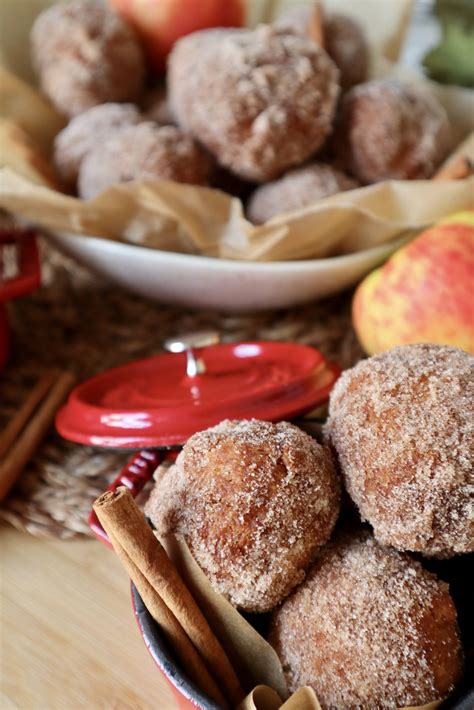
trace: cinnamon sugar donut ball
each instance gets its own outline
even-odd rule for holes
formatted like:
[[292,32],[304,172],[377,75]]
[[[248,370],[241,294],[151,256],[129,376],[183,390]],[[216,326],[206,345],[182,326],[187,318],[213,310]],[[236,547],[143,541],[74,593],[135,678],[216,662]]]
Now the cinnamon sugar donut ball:
[[304,578],[306,569],[320,546],[328,540],[339,513],[340,486],[330,452],[297,427],[285,422],[275,424],[256,420],[234,421],[226,420],[216,426],[194,435],[187,441],[174,466],[159,479],[145,509],[160,534],[175,532],[183,534],[194,557],[216,590],[222,594],[235,606],[251,612],[263,612],[272,609]]
[[448,557],[474,550],[474,356],[456,348],[427,344],[401,346],[362,361],[340,377],[331,394],[326,434],[338,457],[348,492],[357,505],[363,519],[371,523],[377,540],[401,550],[417,551],[429,556]]
[[145,63],[143,51],[132,28],[128,25],[103,2],[96,0],[72,0],[71,2],[55,4],[40,14],[33,25],[31,36],[33,61],[39,75],[41,87],[59,111],[70,117],[74,116],[98,104],[112,102],[132,101],[137,98],[143,87],[145,75]]
[[249,219],[256,224],[261,224],[279,214],[304,208],[311,205],[319,200],[342,191],[358,188],[358,183],[330,165],[321,163],[315,163],[288,172],[279,179],[261,186],[256,189],[249,201],[247,212]]
[[132,104],[106,103],[93,107],[73,118],[65,128],[57,134],[54,143],[54,163],[58,174],[66,185],[70,188],[75,186],[78,176],[80,166],[86,155],[101,145],[113,132],[126,126],[138,124],[142,119],[136,106]]
[[360,536],[355,538],[342,538],[324,548],[303,584],[274,612],[270,634],[270,640],[285,667],[291,692],[306,684],[315,690],[323,710],[348,710],[394,708],[423,705],[442,698],[448,694],[462,673],[462,656],[455,608],[449,593],[449,587],[408,556],[381,546],[373,538]]
[[[340,71],[340,82],[342,90],[346,90],[357,84],[367,80],[369,71],[369,48],[362,27],[353,19],[345,14],[324,14],[323,25],[324,49],[334,62]],[[275,26],[280,29],[289,32],[294,32],[307,35],[312,9],[304,7],[296,9],[284,14],[276,21]]]
[[169,57],[168,88],[171,108],[180,125],[190,132],[214,154],[219,162],[244,179],[261,182],[274,178],[290,167],[301,163],[321,147],[330,132],[339,92],[338,71],[328,55],[313,42],[303,36],[281,33],[269,26],[261,25],[256,30],[238,29],[215,29],[201,31],[179,39]]
[[325,17],[323,27],[325,49],[340,71],[340,80],[341,86],[344,91],[368,79],[369,69],[369,48],[362,28],[355,20],[347,16],[339,14],[332,14]]
[[90,199],[111,185],[127,182],[164,179],[199,185],[207,185],[211,167],[210,160],[192,138],[173,126],[160,126],[152,122],[142,122],[137,125],[125,127],[112,134],[108,140],[87,155],[80,166],[78,185],[79,195],[85,199]]
[[391,80],[378,80],[359,85],[345,94],[342,100],[341,110],[334,136],[333,143],[340,166],[353,175],[363,184],[367,184],[387,179],[419,179],[431,177],[449,149],[450,129],[446,112],[436,98],[425,91]]

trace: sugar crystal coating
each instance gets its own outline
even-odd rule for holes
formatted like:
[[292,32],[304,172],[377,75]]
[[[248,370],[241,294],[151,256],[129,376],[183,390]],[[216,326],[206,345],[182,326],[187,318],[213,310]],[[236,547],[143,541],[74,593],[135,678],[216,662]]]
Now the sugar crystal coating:
[[148,121],[132,126],[127,126],[114,133],[101,145],[87,155],[81,164],[78,183],[79,195],[85,199],[90,199],[109,186],[123,182],[165,179],[206,186],[211,169],[210,159],[192,138],[174,126],[160,126],[154,122]]
[[417,344],[398,347],[362,361],[353,368],[344,372],[331,393],[326,435],[338,458],[348,491],[358,507],[362,517],[370,523],[378,540],[402,550],[418,551],[426,555],[446,557],[474,550],[474,357],[461,349],[429,344]]
[[[341,89],[346,90],[357,84],[367,80],[369,67],[369,48],[362,28],[354,19],[346,15],[337,13],[323,14],[323,26],[324,48],[339,69]],[[311,18],[312,8],[304,7],[291,10],[277,19],[274,26],[281,30],[303,34],[307,34]]]
[[167,470],[157,482],[145,510],[161,534],[173,531],[183,534],[193,555],[217,591],[225,595],[234,606],[253,612],[267,611],[281,601],[305,576],[305,570],[320,546],[328,540],[338,515],[340,487],[330,452],[296,427],[285,422],[275,424],[255,420],[227,421],[194,435],[187,441],[174,466]]
[[93,107],[73,118],[69,123],[56,137],[54,143],[54,163],[60,177],[68,187],[74,187],[77,180],[80,166],[86,155],[99,146],[115,131],[125,126],[138,124],[141,119],[139,111],[135,105],[127,103],[105,103]]
[[354,87],[343,96],[341,109],[333,139],[333,144],[341,167],[365,184],[388,179],[419,179],[431,177],[436,168],[445,156],[450,146],[450,127],[446,112],[435,96],[426,90],[393,80],[375,80]]
[[328,55],[313,42],[303,36],[277,32],[274,28],[263,25],[254,30],[206,30],[188,35],[177,42],[169,57],[168,89],[171,108],[180,125],[190,132],[214,154],[219,162],[241,177],[258,183],[274,178],[290,167],[300,163],[321,147],[330,131],[339,93],[338,70]]
[[447,585],[406,555],[380,545],[374,539],[363,535],[353,537],[341,537],[323,548],[306,579],[274,613],[270,633],[270,640],[280,657],[292,692],[307,684],[314,689],[324,710],[373,710],[423,705],[448,695],[462,673],[462,656],[455,610]]
[[354,19],[344,15],[335,13],[326,16],[324,24],[325,49],[339,68],[341,75],[341,88],[346,90],[367,80],[369,71],[369,48],[363,30]]
[[259,225],[279,214],[303,208],[311,205],[319,200],[339,192],[356,188],[358,183],[330,165],[319,163],[314,163],[290,171],[277,180],[258,187],[250,198],[247,211],[250,220]]
[[41,13],[34,22],[31,35],[33,61],[39,75],[41,87],[59,111],[68,116],[74,116],[100,103],[135,100],[143,87],[145,75],[145,63],[143,51],[132,28],[126,23],[104,3],[93,0],[73,0],[67,3],[56,3]]

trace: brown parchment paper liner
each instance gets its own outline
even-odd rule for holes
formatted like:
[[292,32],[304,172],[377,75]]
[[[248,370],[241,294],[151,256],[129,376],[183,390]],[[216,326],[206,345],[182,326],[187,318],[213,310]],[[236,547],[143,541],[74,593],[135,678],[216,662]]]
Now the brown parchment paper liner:
[[[5,119],[11,120],[26,132],[37,144],[40,148],[49,154],[55,136],[67,123],[66,119],[53,108],[48,99],[16,75],[6,69],[0,62],[0,115]],[[3,38],[3,33],[0,41],[0,52]],[[2,25],[0,17],[0,27]]]
[[237,710],[321,710],[321,707],[313,690],[308,687],[301,688],[297,691],[285,702],[281,705],[281,700],[277,699],[277,694],[269,688],[265,686],[257,686],[239,705]]
[[[282,666],[276,653],[270,645],[223,596],[214,591],[209,581],[193,557],[183,537],[172,534],[158,538],[173,562],[231,661],[245,689],[251,688],[250,692],[240,704],[237,710],[322,710],[317,698],[312,688],[301,688],[288,698],[288,690]],[[441,700],[422,706],[401,708],[398,710],[434,710],[440,705]]]
[[31,182],[8,167],[0,170],[0,207],[48,230],[97,236],[163,250],[253,261],[274,261],[319,258],[355,252],[388,242],[401,234],[419,231],[447,214],[469,208],[473,202],[474,179],[444,182],[420,181],[390,181],[336,195],[303,210],[277,216],[262,226],[254,226],[245,219],[240,201],[218,190],[165,181],[121,184],[110,188],[91,201],[86,202]]
[[59,183],[50,163],[46,157],[29,135],[20,125],[9,119],[0,118],[0,167],[10,167],[29,182],[40,185],[46,186],[54,190],[60,191]]
[[287,698],[289,693],[281,664],[275,651],[268,643],[223,596],[214,591],[209,581],[191,554],[187,545],[182,536],[176,534],[158,538],[170,557],[231,661],[246,692],[258,685],[270,686],[283,699]]
[[[257,686],[239,705],[237,710],[321,710],[321,706],[313,690],[308,687],[301,688],[292,695],[287,701],[282,704],[277,704],[277,694],[272,689],[265,686]],[[441,701],[437,701],[424,706],[405,708],[401,710],[434,710],[439,706]]]

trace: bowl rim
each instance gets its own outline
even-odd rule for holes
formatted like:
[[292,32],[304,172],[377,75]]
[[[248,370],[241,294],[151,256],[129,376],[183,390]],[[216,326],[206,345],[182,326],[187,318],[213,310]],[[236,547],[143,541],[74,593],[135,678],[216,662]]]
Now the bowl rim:
[[157,622],[152,618],[134,584],[130,581],[130,587],[133,610],[140,632],[147,648],[155,663],[172,686],[187,700],[200,710],[224,710],[221,706],[211,700],[190,680],[180,666],[174,659],[172,652],[167,648],[164,636]]
[[257,273],[262,271],[278,273],[286,272],[290,269],[297,272],[313,271],[315,266],[325,267],[342,266],[347,263],[352,264],[372,257],[381,256],[397,249],[407,241],[407,235],[399,236],[392,240],[359,251],[328,257],[275,261],[257,261],[238,259],[231,259],[224,257],[214,257],[198,254],[191,254],[157,249],[149,247],[92,235],[78,234],[61,230],[62,231],[50,232],[48,236],[53,240],[73,239],[90,242],[100,248],[104,248],[105,243],[110,252],[121,252],[125,248],[135,254],[147,255],[147,258],[153,258],[153,254],[164,264],[179,261],[184,265],[194,266],[198,263],[205,267],[219,271],[229,271],[241,273]]

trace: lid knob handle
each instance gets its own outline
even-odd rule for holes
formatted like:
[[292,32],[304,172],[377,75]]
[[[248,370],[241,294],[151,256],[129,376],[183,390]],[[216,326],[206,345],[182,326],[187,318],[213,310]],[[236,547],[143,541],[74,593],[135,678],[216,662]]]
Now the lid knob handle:
[[214,345],[219,343],[219,334],[214,331],[198,331],[168,339],[164,343],[164,349],[170,352],[175,353],[186,352],[186,375],[191,378],[204,373],[206,370],[203,360],[196,355],[195,350]]

